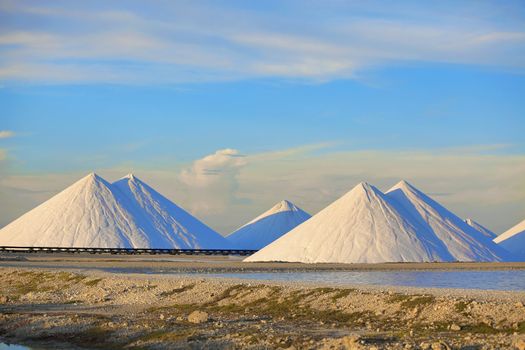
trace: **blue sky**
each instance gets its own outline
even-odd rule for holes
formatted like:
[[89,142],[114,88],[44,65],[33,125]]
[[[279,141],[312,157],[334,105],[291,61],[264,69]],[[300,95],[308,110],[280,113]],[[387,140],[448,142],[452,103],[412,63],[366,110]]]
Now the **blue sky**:
[[[385,189],[404,177],[464,217],[468,215],[499,232],[525,217],[525,29],[525,5],[520,1],[441,1],[436,3],[375,1],[365,3],[346,1],[129,1],[125,2],[81,1],[0,1],[0,131],[0,227],[92,170],[113,180],[132,171],[225,234],[285,196],[313,214],[360,181],[370,181]],[[202,175],[212,167],[216,175]]]

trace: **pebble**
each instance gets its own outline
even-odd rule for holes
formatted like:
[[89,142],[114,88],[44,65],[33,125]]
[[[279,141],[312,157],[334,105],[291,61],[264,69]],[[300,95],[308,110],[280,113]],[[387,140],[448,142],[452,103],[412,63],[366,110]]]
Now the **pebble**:
[[459,331],[461,330],[461,326],[460,326],[456,324],[452,324],[451,326],[450,324],[450,330],[455,331]]
[[441,342],[435,342],[431,345],[431,349],[434,350],[451,350],[451,348],[447,343],[443,342],[439,341]]
[[425,342],[421,342],[423,343],[420,343],[419,347],[423,350],[431,350],[431,344]]
[[0,304],[4,304],[9,302],[9,297],[4,295],[0,295]]
[[[514,336],[510,335],[492,336],[482,345],[483,350],[491,348],[495,349],[500,348],[500,349],[511,348],[510,343],[516,338],[513,344],[515,350],[525,350],[525,338],[517,333],[519,325],[516,321],[521,320],[520,315],[523,315],[523,302],[515,299],[502,302],[501,308],[494,306],[489,302],[482,303],[472,302],[468,300],[461,300],[468,304],[467,309],[473,308],[475,310],[480,311],[470,316],[472,321],[468,319],[466,315],[457,315],[448,320],[448,329],[452,331],[461,331],[463,325],[463,330],[467,329],[471,323],[479,323],[481,320],[489,324],[500,325],[506,330],[509,327],[516,331]],[[419,344],[422,340],[427,342],[423,344],[427,350],[443,350],[450,349],[449,345],[445,343],[436,341],[439,339],[453,339],[451,345],[458,349],[466,343],[471,343],[469,337],[462,338],[467,334],[461,333],[444,332],[442,335],[430,336],[426,339],[417,340],[411,339],[409,340],[415,344],[404,344],[397,340],[395,342],[396,349],[420,349]],[[434,323],[435,319],[444,320],[443,316],[446,316],[449,311],[454,311],[454,303],[447,297],[443,297],[443,306],[435,305],[433,310],[444,310],[437,315],[434,311],[427,314],[423,311],[432,310],[431,306],[427,308],[422,307],[405,310],[417,313],[417,318],[412,318],[403,319],[403,328],[410,331],[410,336],[414,337],[414,332],[410,330],[411,326],[417,321],[421,319],[425,320],[424,324],[431,325],[430,329],[436,328]],[[254,315],[253,319],[249,319],[246,314],[243,319],[239,321],[240,325],[243,322],[258,323],[254,328],[263,330],[271,338],[273,333],[279,336],[282,331],[279,327],[277,320],[272,318],[268,321],[260,319],[261,315]],[[357,296],[355,300],[351,299],[346,311],[356,311],[357,307],[353,304],[359,303],[361,299],[365,300],[364,307],[369,308],[373,315],[379,316],[391,313],[389,307],[385,313],[381,308],[386,304],[380,303],[375,303],[372,297],[358,298],[361,293],[354,293],[351,297]],[[200,307],[196,304],[194,308],[194,312],[188,316],[188,312],[180,316],[167,314],[152,313],[154,321],[159,319],[163,321],[173,319],[183,322],[187,320],[191,322],[192,315],[196,312],[205,314],[204,318],[194,323],[202,323],[210,320],[210,316],[203,311],[199,311]],[[140,294],[138,296],[130,295],[123,296],[119,289],[109,289],[112,295],[106,295],[108,300],[115,299],[115,304],[120,303],[133,305],[134,301],[140,301],[144,303]],[[215,327],[219,328],[228,327],[228,332],[231,325],[230,322],[224,324],[211,318],[212,322],[209,323],[210,327],[198,326],[193,327],[199,331],[209,331]],[[197,286],[196,291],[200,292],[196,294],[195,298],[209,295],[212,296],[216,293],[214,288],[203,289],[204,287]],[[373,349],[368,341],[362,339],[357,342],[351,341],[352,346],[362,348]],[[102,293],[102,289],[98,286],[97,293],[84,295],[80,294],[81,298],[92,300],[97,299]],[[76,300],[75,293],[68,293],[68,294],[55,297],[51,294],[44,296],[47,298],[64,298],[69,297],[70,300]],[[359,319],[363,322],[359,326],[360,329],[364,324],[369,329],[374,329],[377,333],[381,329],[376,329],[377,325],[373,325],[369,323],[365,323],[366,319]],[[337,339],[329,343],[335,349],[342,342],[339,334],[337,334]],[[513,317],[509,317],[502,325],[503,316],[499,312],[490,313],[495,310],[503,313],[509,312]],[[121,324],[119,320],[115,325],[111,322],[107,323],[109,327],[116,327],[125,328],[127,323]],[[133,320],[131,324],[138,329],[151,327],[147,325],[137,324],[137,320]],[[53,327],[58,318],[53,312],[50,323],[45,324]],[[305,338],[303,343],[308,349],[308,341],[312,345],[317,344],[310,339]],[[322,301],[313,300],[314,309],[321,305]],[[37,297],[39,302],[45,299],[40,292],[34,296]],[[152,322],[157,328],[160,324],[162,328],[166,322],[158,322]],[[482,336],[476,334],[472,337],[479,343]],[[247,295],[248,303],[251,297],[255,299],[263,294],[259,295]],[[333,323],[329,322],[326,324],[321,320],[317,319],[319,325],[329,325]],[[381,289],[382,294],[378,300],[385,297],[387,292]],[[381,344],[380,349],[386,349],[388,345]],[[227,337],[225,330],[218,331],[226,337]],[[254,308],[247,308],[246,311],[255,312]],[[5,301],[0,293],[0,304]],[[285,340],[283,345],[288,346],[291,344]],[[327,340],[333,340],[332,335],[329,335]],[[245,341],[245,335],[243,334],[241,341]],[[270,327],[263,326],[267,321]],[[137,289],[130,287],[130,291]],[[155,305],[155,301],[148,304]],[[0,314],[0,321],[4,316]],[[356,338],[349,338],[347,342],[351,340]],[[140,289],[136,293],[142,293]],[[272,327],[275,323],[275,330]],[[175,284],[169,286],[172,288]],[[193,293],[187,293],[189,296]],[[338,328],[342,326],[337,324]],[[130,317],[127,313],[126,317]],[[239,317],[236,314],[235,318]],[[516,313],[518,316],[514,317]],[[188,325],[186,327],[192,327]]]
[[513,346],[518,350],[525,350],[525,337],[521,336],[523,337],[515,337],[513,341]]
[[199,323],[203,323],[208,321],[209,320],[209,316],[207,312],[196,310],[189,314],[188,319],[189,322],[198,324]]

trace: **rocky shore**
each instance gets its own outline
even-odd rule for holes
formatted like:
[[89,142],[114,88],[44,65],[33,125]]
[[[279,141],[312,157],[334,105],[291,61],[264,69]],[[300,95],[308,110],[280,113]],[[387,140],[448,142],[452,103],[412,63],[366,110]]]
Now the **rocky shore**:
[[525,349],[525,292],[492,292],[488,294],[450,293],[414,290],[402,292],[398,289],[372,288],[316,288],[300,284],[267,283],[191,277],[151,276],[140,274],[119,275],[97,271],[72,272],[30,268],[4,268],[0,268],[0,339],[5,342],[21,344],[35,344],[57,348],[197,349],[202,348],[225,349],[443,349]]

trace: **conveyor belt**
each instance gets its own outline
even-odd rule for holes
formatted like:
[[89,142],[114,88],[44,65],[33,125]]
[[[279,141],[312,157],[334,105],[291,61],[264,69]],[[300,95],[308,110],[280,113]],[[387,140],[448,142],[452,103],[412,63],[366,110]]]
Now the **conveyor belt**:
[[152,248],[104,248],[82,247],[32,247],[10,246],[0,246],[0,252],[21,253],[81,253],[104,254],[121,254],[134,255],[145,254],[154,255],[159,254],[182,255],[233,255],[248,256],[258,251],[256,250],[221,249],[174,249]]

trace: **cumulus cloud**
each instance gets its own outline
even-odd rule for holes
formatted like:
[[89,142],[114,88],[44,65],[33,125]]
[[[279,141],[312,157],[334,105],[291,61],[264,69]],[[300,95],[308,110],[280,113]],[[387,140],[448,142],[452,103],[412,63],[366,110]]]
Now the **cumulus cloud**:
[[8,130],[0,130],[0,139],[4,139],[14,137],[15,135],[16,134],[12,131]]
[[179,175],[179,179],[187,188],[191,211],[197,214],[215,214],[224,212],[231,204],[238,200],[236,192],[238,187],[237,177],[242,167],[246,166],[247,162],[246,157],[241,154],[238,150],[232,149],[222,149],[195,161],[191,166],[182,170]]

